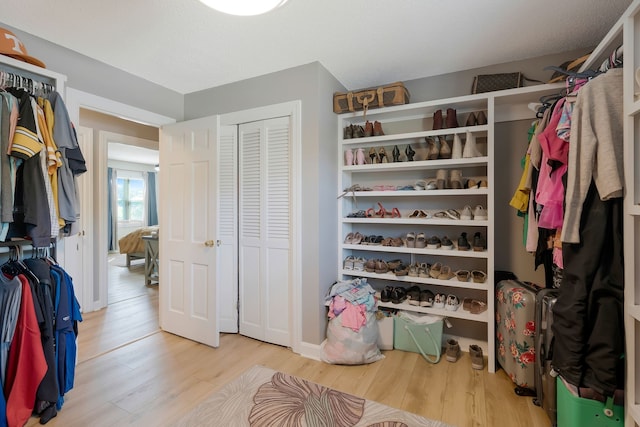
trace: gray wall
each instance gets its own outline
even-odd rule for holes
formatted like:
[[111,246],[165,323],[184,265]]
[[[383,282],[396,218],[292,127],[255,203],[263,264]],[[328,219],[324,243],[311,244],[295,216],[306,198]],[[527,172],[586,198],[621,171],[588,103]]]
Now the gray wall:
[[302,167],[301,198],[300,202],[302,222],[300,229],[302,243],[299,256],[302,261],[302,341],[319,344],[325,336],[326,312],[322,304],[324,294],[335,280],[338,262],[336,247],[337,232],[336,201],[338,165],[337,142],[337,117],[332,111],[332,100],[333,92],[345,89],[318,61],[309,64],[214,88],[185,95],[185,119],[192,119],[217,114],[233,112],[295,100],[301,100]]
[[43,61],[48,69],[67,76],[67,86],[76,89],[169,117],[180,121],[183,117],[184,98],[182,94],[165,88],[111,66],[45,40],[19,30],[0,22],[0,26],[11,30],[25,45],[30,55]]

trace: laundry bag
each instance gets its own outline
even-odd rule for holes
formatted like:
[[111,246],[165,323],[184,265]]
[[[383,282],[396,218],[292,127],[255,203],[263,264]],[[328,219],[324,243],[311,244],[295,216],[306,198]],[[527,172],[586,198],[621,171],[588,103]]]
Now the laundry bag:
[[394,349],[419,353],[430,363],[438,363],[441,355],[443,327],[443,318],[439,316],[412,314],[402,311],[394,318]]

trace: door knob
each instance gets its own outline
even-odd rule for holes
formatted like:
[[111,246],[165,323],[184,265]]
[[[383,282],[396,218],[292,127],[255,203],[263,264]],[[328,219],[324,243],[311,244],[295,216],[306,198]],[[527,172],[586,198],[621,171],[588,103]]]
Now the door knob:
[[214,241],[212,240],[208,240],[204,242],[205,246],[208,247],[213,247],[214,245]]

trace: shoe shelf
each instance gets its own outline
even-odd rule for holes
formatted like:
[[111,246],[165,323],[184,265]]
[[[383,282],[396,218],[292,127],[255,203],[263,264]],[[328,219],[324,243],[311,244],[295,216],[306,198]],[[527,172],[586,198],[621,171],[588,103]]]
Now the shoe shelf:
[[432,218],[428,219],[412,218],[402,217],[404,218],[351,218],[347,217],[342,219],[342,223],[363,224],[389,224],[412,225],[431,225],[477,227],[488,227],[488,220],[458,220],[438,219]]
[[391,308],[401,310],[408,311],[438,315],[442,317],[464,319],[485,323],[489,322],[489,317],[486,311],[479,314],[473,314],[468,311],[462,309],[461,303],[455,311],[430,307],[415,306],[404,302],[397,304],[390,302],[384,302],[378,301],[378,307]]
[[411,248],[405,246],[395,247],[391,246],[373,245],[362,245],[344,244],[342,249],[348,249],[369,252],[397,253],[404,254],[442,256],[468,258],[486,258],[490,255],[488,250],[480,251],[469,250],[445,249]]
[[443,196],[464,196],[487,195],[489,191],[487,188],[475,188],[471,189],[444,189],[440,190],[436,189],[432,190],[400,190],[378,191],[364,191],[346,192],[345,197],[350,197],[355,196],[356,198],[375,197],[420,197]]
[[[364,277],[374,279],[379,279],[392,281],[402,283],[433,285],[447,286],[453,288],[487,291],[490,285],[485,281],[484,283],[478,283],[471,281],[464,282],[458,281],[455,277],[448,280],[437,279],[430,277],[416,277],[407,275],[401,276],[397,276],[392,273],[381,273],[369,272],[362,270],[357,270],[343,269],[340,273],[344,275],[358,277]],[[415,307],[417,306],[410,305],[410,307]]]
[[454,159],[422,160],[398,162],[357,165],[343,166],[343,171],[348,172],[373,172],[396,171],[423,170],[429,170],[440,169],[450,167],[461,167],[486,166],[489,159],[485,156],[477,157]]
[[477,125],[473,126],[464,126],[460,127],[435,130],[393,134],[378,136],[351,138],[343,138],[343,146],[358,145],[393,145],[396,143],[404,144],[409,143],[413,143],[418,139],[422,139],[431,136],[446,136],[456,134],[464,134],[468,131],[473,133],[476,137],[487,137],[488,125]]

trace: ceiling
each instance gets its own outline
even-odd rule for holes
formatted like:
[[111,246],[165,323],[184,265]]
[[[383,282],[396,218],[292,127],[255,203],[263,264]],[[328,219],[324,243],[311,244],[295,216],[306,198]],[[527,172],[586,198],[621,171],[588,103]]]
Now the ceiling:
[[159,164],[159,154],[158,150],[153,150],[137,146],[121,143],[108,142],[108,159],[126,162],[140,163],[150,165],[155,165]]
[[599,42],[632,1],[628,0],[448,0],[290,0],[281,8],[264,16],[240,17],[224,15],[208,8],[197,0],[0,0],[0,20],[6,24],[73,50],[163,86],[184,94],[318,61],[348,89],[354,89],[442,74],[593,46]]

